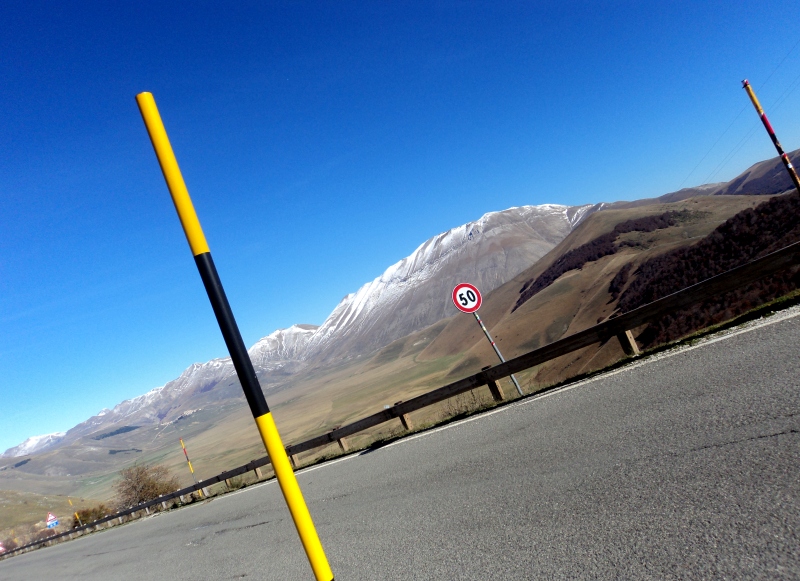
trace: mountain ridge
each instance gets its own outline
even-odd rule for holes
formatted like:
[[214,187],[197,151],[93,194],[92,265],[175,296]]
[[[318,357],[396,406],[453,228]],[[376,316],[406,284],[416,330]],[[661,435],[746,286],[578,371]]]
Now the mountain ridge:
[[[585,218],[602,210],[671,202],[698,196],[731,195],[749,195],[766,188],[772,194],[793,188],[778,157],[755,164],[729,182],[687,188],[655,198],[634,201],[567,206],[552,204],[519,207],[485,214],[477,220],[446,231],[425,241],[410,255],[386,269],[383,274],[343,298],[322,325],[299,325],[277,330],[258,341],[248,350],[264,389],[278,388],[291,375],[308,366],[372,353],[395,340],[449,316],[449,302],[439,299],[464,277],[477,284],[485,294],[492,291],[538,261]],[[202,363],[191,364],[177,379],[100,412],[63,433],[34,436],[0,454],[5,458],[39,453],[123,423],[167,424],[212,403],[243,396],[229,358],[221,358]],[[415,293],[414,285],[434,280],[425,293]],[[436,297],[437,307],[425,309],[427,296]],[[460,266],[447,273],[447,268],[456,257]],[[789,154],[793,161],[798,162],[800,149]],[[412,287],[410,292],[394,292],[405,285]],[[556,217],[557,223],[546,224],[546,219]],[[378,311],[379,316],[367,316]]]
[[[539,206],[522,206],[485,214],[476,220],[441,233],[425,241],[411,254],[387,268],[384,273],[343,298],[322,325],[298,324],[274,331],[247,349],[264,390],[310,365],[317,365],[336,358],[345,359],[370,353],[411,332],[421,329],[447,315],[448,303],[440,300],[464,274],[464,262],[473,264],[475,271],[469,275],[487,292],[491,291],[546,254],[584,218],[598,209],[601,205],[566,206],[545,203]],[[60,437],[41,441],[33,453],[44,452],[123,424],[168,424],[186,412],[222,400],[243,397],[229,356],[190,365],[180,376],[139,396],[126,400],[79,423]],[[21,448],[21,444],[0,455],[6,457]],[[439,280],[447,270],[449,279]]]

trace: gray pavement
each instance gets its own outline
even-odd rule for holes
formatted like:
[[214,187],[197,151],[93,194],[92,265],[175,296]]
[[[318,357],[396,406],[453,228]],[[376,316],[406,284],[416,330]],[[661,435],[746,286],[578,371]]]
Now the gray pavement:
[[[667,353],[547,396],[531,399],[364,454],[356,455],[302,472],[299,478],[337,580],[574,579],[800,579],[800,392],[799,388],[800,316],[741,331],[690,349]],[[270,483],[0,562],[0,580],[67,579],[71,580],[130,579],[178,580],[233,579],[308,580],[314,579],[276,484]]]

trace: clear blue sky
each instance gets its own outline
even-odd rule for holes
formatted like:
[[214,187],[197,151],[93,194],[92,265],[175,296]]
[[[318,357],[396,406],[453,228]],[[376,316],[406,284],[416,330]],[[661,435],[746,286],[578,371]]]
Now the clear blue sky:
[[175,379],[189,364],[227,355],[133,98],[141,90],[154,93],[247,346],[291,323],[321,323],[341,299],[432,236],[491,211],[526,204],[577,204],[654,196],[704,182],[726,180],[774,152],[739,84],[749,77],[787,150],[800,147],[800,33],[797,2],[288,2],[45,2],[8,0],[0,3],[0,440],[0,452],[33,435],[68,429],[102,409]]

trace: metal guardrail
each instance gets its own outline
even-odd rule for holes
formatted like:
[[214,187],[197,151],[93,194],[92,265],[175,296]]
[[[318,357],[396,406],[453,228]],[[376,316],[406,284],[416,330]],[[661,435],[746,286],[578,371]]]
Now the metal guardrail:
[[[343,451],[349,450],[345,438],[394,419],[400,419],[406,430],[411,430],[410,413],[481,386],[488,385],[495,400],[502,399],[502,392],[496,385],[497,380],[599,342],[618,337],[626,350],[636,349],[635,345],[626,344],[625,335],[631,341],[629,331],[662,316],[667,313],[747,285],[800,262],[800,243],[796,243],[782,249],[623,314],[571,335],[465,378],[431,391],[315,437],[285,448],[293,464],[297,466],[296,454],[338,442]],[[166,503],[254,470],[260,479],[260,467],[270,464],[269,457],[265,456],[190,486],[76,528],[5,552],[0,557],[5,557],[90,530],[100,528],[106,523],[116,520],[121,524],[126,517],[160,504],[166,508]]]
[[800,262],[800,242],[718,275],[623,314],[470,376],[384,410],[300,443],[287,446],[287,453],[292,457],[299,453],[323,446],[395,418],[403,419],[409,413],[481,386],[487,385],[500,379],[596,343],[606,341],[611,338],[624,336],[626,332],[660,317],[667,313],[729,291],[742,287]]

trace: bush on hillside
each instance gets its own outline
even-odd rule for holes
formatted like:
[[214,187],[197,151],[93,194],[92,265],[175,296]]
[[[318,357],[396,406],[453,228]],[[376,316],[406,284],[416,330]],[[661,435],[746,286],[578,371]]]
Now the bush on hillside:
[[55,529],[43,528],[33,535],[33,541],[42,541],[54,536],[56,533]]
[[[630,264],[626,265],[612,281],[609,290],[614,298],[619,295],[618,310],[624,313],[780,249],[800,240],[800,195],[793,193],[774,197],[754,208],[744,210],[729,219],[706,237],[694,245],[673,250],[645,261],[633,274],[633,280],[620,295],[620,291],[629,277]],[[647,347],[671,341],[699,329],[728,320],[764,303],[784,295],[800,287],[800,267],[794,266],[749,285],[675,312],[650,325],[637,339]]]
[[162,495],[168,494],[179,489],[180,485],[176,477],[172,476],[167,468],[161,465],[145,465],[136,464],[124,469],[120,472],[121,480],[115,485],[117,505],[121,508],[126,508],[155,499]]
[[511,312],[518,308],[537,293],[550,285],[563,274],[571,270],[581,269],[586,263],[596,261],[603,257],[615,254],[621,246],[631,245],[627,243],[615,244],[620,235],[632,232],[642,232],[646,233],[676,225],[691,218],[693,213],[685,209],[680,211],[669,211],[659,215],[646,216],[625,221],[616,225],[611,232],[602,235],[562,255],[535,279],[528,280],[520,289],[520,296]]
[[81,523],[85,525],[85,524],[93,522],[111,514],[113,511],[102,503],[94,507],[87,508],[77,511],[77,516],[80,518],[80,522],[73,516],[71,528],[77,528]]
[[6,551],[11,551],[15,549],[19,546],[17,542],[12,538],[7,538],[0,543],[4,547]]

